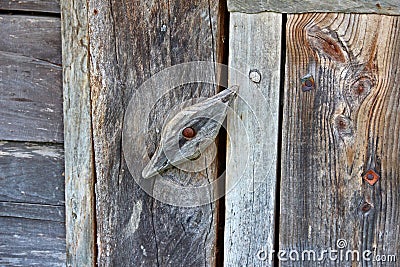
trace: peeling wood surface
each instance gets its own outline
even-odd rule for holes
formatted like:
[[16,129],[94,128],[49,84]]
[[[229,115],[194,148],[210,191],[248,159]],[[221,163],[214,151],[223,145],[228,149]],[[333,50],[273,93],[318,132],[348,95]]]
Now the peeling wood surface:
[[[214,266],[216,219],[215,203],[193,208],[182,208],[167,205],[153,199],[140,188],[128,171],[121,147],[121,134],[125,108],[134,91],[151,76],[169,66],[195,60],[216,61],[216,42],[218,1],[189,1],[115,1],[93,0],[89,2],[91,73],[92,113],[96,171],[96,194],[98,261],[99,266]],[[145,114],[150,116],[150,126],[144,116],[135,118],[137,125],[145,126],[148,133],[146,138],[136,137],[137,144],[147,144],[148,153],[153,154],[160,138],[155,129],[161,129],[167,114],[173,106],[197,96],[210,96],[215,94],[216,88],[208,85],[193,84],[166,95],[156,103],[153,114]],[[207,182],[216,178],[216,167],[215,163],[202,173],[190,174],[174,169],[165,173],[162,179],[172,179],[179,182],[188,181]],[[155,101],[151,92],[141,92],[140,102],[151,103]],[[142,169],[146,163],[142,157],[138,162],[134,175],[140,178]]]
[[[272,259],[262,262],[257,257],[258,250],[272,251],[274,243],[275,225],[276,170],[278,147],[279,98],[282,14],[266,13],[252,15],[237,13],[231,13],[230,25],[229,58],[230,73],[229,78],[230,86],[239,85],[238,97],[233,106],[234,114],[228,115],[228,137],[227,182],[226,209],[224,253],[225,266],[272,266]],[[257,73],[261,79],[250,79],[249,73]]]
[[58,0],[22,0],[24,1],[18,0],[1,0],[0,3],[0,10],[19,11],[26,11],[43,12],[56,13],[60,13],[60,1]]
[[[399,200],[400,184],[399,180],[400,170],[400,122],[398,118],[400,111],[400,74],[398,70],[400,63],[400,18],[394,16],[327,14],[289,15],[287,27],[287,50],[285,96],[283,125],[281,202],[279,249],[302,251],[306,249],[320,250],[326,248],[337,249],[337,240],[346,239],[348,249],[362,251],[366,250],[377,251],[372,254],[393,255],[400,251],[399,229],[400,221]],[[370,168],[375,168],[381,178],[373,187],[363,180],[362,174]],[[309,73],[315,78],[315,89],[307,92],[302,92],[301,77]],[[323,266],[343,266],[351,262],[329,261]],[[371,261],[352,262],[351,266],[375,266]],[[293,263],[289,266],[304,266],[301,262]],[[316,262],[307,266],[317,266]]]
[[89,80],[89,45],[88,20],[87,16],[88,8],[86,1],[76,0],[61,1],[63,46],[63,71],[64,103],[65,129],[65,187],[66,209],[67,266],[95,266],[96,259],[95,252],[95,240],[94,181],[93,151],[92,147],[91,112]]
[[[0,140],[29,141],[33,141],[63,143],[62,83],[61,71],[61,67],[44,61],[35,59],[29,56],[24,56],[14,53],[0,51]],[[0,46],[0,50],[4,48]]]
[[0,201],[5,202],[11,202],[55,205],[64,205],[64,179],[63,175],[64,171],[64,162],[63,149],[61,145],[41,145],[29,143],[13,142],[6,142],[0,141]]
[[334,0],[330,1],[324,0],[325,1],[315,0],[305,0],[301,1],[295,0],[287,0],[283,1],[279,0],[228,0],[228,9],[230,12],[257,13],[268,11],[283,13],[298,13],[321,12],[353,13],[372,13],[394,15],[400,15],[400,5],[399,0],[383,0],[379,1],[373,0],[365,0],[361,1],[357,0]]

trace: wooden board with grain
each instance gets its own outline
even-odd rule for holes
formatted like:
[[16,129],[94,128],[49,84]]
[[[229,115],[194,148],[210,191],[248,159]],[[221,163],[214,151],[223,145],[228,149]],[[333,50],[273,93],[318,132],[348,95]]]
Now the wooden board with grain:
[[271,266],[273,259],[260,260],[257,254],[261,251],[271,251],[274,245],[275,227],[275,203],[277,178],[276,173],[278,150],[278,138],[280,75],[282,15],[274,13],[264,13],[251,15],[238,13],[231,13],[230,26],[229,65],[230,69],[229,82],[230,86],[239,85],[238,99],[233,106],[234,114],[229,115],[227,122],[228,137],[227,182],[226,209],[224,253],[225,266]]
[[[287,49],[283,127],[281,199],[279,237],[280,249],[287,251],[296,250],[301,253],[305,250],[315,250],[319,255],[322,249],[338,249],[338,240],[343,239],[347,244],[344,250],[373,251],[373,255],[394,255],[400,251],[399,227],[400,223],[399,195],[400,187],[399,177],[400,173],[400,122],[398,118],[400,111],[400,74],[398,70],[400,63],[400,18],[395,16],[362,15],[322,14],[289,15],[287,26]],[[347,262],[345,257],[343,261],[325,261],[324,266],[376,266],[365,260]],[[372,186],[363,179],[363,174],[372,167],[382,177]],[[302,92],[301,78],[310,73],[316,82],[311,91]],[[317,261],[309,261],[306,266],[319,266]],[[305,266],[301,262],[291,262],[291,266]]]
[[19,11],[42,12],[53,13],[55,14],[60,13],[60,1],[58,0],[22,0],[24,1],[18,0],[0,0],[0,10],[15,11]]
[[62,143],[63,139],[62,85],[61,67],[57,65],[53,64],[27,56],[23,56],[18,54],[0,51],[0,140],[45,142]]
[[256,13],[268,11],[283,13],[333,12],[341,13],[372,13],[394,15],[400,15],[400,4],[398,0],[383,0],[379,1],[371,0],[365,0],[361,1],[357,0],[335,0],[331,1],[325,0],[324,1],[318,0],[305,0],[301,1],[295,0],[287,0],[283,1],[279,0],[228,0],[228,8],[230,12]]
[[[170,206],[154,199],[145,193],[137,184],[127,168],[121,145],[121,136],[125,109],[131,96],[146,79],[169,66],[196,60],[216,61],[216,43],[218,2],[199,0],[194,2],[182,1],[162,1],[154,2],[89,0],[90,48],[91,60],[90,76],[95,164],[96,164],[96,195],[98,262],[99,266],[213,266],[215,260],[216,212],[215,204],[208,204],[200,207],[186,208]],[[145,137],[139,136],[135,138],[135,145],[148,144],[148,154],[153,154],[159,139],[156,129],[160,129],[171,108],[185,100],[198,96],[210,96],[216,93],[216,88],[210,85],[194,84],[165,95],[155,104],[153,114],[144,114],[150,116],[151,126],[147,125],[146,117],[136,117],[134,122],[148,132]],[[216,179],[216,164],[214,163],[205,172],[190,174],[174,169],[166,172],[162,179],[172,178],[176,181],[204,181]],[[147,160],[138,157],[137,167],[134,171],[135,178],[141,179],[141,172]],[[143,103],[155,103],[151,91],[139,92]]]
[[[23,218],[7,217],[0,216],[0,266],[46,266],[50,267],[57,266],[65,266],[65,227],[64,222],[60,222],[51,220],[43,220]],[[0,214],[3,207],[0,204]],[[40,211],[46,213],[46,208]]]
[[59,18],[51,17],[28,16],[22,15],[0,15],[0,51],[16,54],[37,59],[61,66],[61,24]]
[[6,142],[0,141],[0,201],[5,202],[12,202],[38,204],[55,205],[60,206],[64,205],[64,158],[62,145],[48,145],[17,142]]
[[54,205],[33,204],[25,203],[0,202],[0,217],[11,217],[16,218],[36,220],[49,221],[60,222],[65,223],[65,210],[64,206]]
[[89,82],[89,38],[87,13],[88,7],[86,1],[76,0],[66,0],[61,2],[62,17],[63,59],[64,116],[66,119],[64,124],[65,132],[65,187],[66,209],[66,266],[95,266],[96,259],[95,250],[95,223],[94,190],[95,175],[94,171],[93,160],[90,93]]

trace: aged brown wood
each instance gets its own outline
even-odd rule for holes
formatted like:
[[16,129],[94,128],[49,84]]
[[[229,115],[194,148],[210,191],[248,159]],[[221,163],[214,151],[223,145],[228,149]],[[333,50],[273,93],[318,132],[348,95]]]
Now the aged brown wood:
[[60,13],[60,1],[58,0],[22,0],[24,1],[18,0],[1,0],[0,3],[0,10],[19,11],[28,11],[43,12],[56,13]]
[[0,266],[7,266],[65,266],[65,227],[64,222],[60,222],[51,220],[24,219],[12,217],[6,217],[0,216],[0,248]]
[[61,143],[63,139],[62,86],[61,67],[57,65],[53,64],[27,56],[23,56],[18,54],[0,51],[0,140],[32,141],[51,142]]
[[87,13],[88,9],[87,2],[79,0],[66,0],[61,2],[62,17],[63,55],[64,114],[66,119],[65,124],[65,187],[66,209],[66,230],[67,266],[95,266],[96,259],[95,250],[95,223],[94,194],[94,174],[92,142],[90,93],[89,82],[89,38]]
[[[151,198],[137,185],[127,169],[121,146],[121,134],[125,108],[133,92],[148,78],[166,67],[188,61],[199,60],[216,61],[216,42],[218,1],[156,1],[158,2],[93,0],[89,2],[91,73],[92,112],[96,170],[96,198],[98,249],[98,265],[106,266],[212,266],[214,261],[216,212],[214,204],[191,208],[169,206]],[[137,144],[148,143],[148,153],[153,154],[159,139],[156,129],[160,129],[169,110],[175,105],[196,96],[212,96],[217,89],[213,86],[195,84],[173,94],[167,94],[155,107],[154,114],[149,114],[151,119],[146,138],[137,137]],[[187,174],[174,169],[167,172],[163,177],[169,177],[177,181],[204,181],[216,179],[216,165],[212,164],[204,173]],[[142,103],[153,103],[152,92],[140,92]],[[141,159],[134,174],[140,178],[145,159]],[[146,118],[139,117],[140,125],[146,125]]]
[[[289,15],[287,27],[287,54],[284,117],[283,124],[281,205],[279,246],[283,250],[297,250],[301,253],[305,250],[316,250],[319,256],[322,249],[337,249],[337,241],[342,238],[348,242],[345,250],[377,250],[371,255],[394,255],[400,251],[399,228],[400,221],[399,202],[400,149],[399,136],[400,122],[398,118],[400,111],[400,74],[398,70],[400,63],[400,18],[393,16],[329,14]],[[323,266],[375,266],[373,262],[361,261],[326,261]],[[381,177],[373,187],[363,179],[363,173],[373,167]],[[315,79],[314,89],[303,93],[301,78],[310,73]],[[304,266],[302,262],[291,262],[291,266]],[[307,262],[307,266],[317,266],[317,263]]]
[[61,50],[60,19],[52,17],[41,17],[17,15],[0,15],[0,37],[0,51],[12,53],[34,58],[40,60],[47,61],[54,64],[61,65]]
[[29,143],[16,142],[8,142],[0,141],[0,201],[5,202],[19,202],[36,204],[59,205],[64,205],[64,159],[62,146],[58,145],[41,145]]
[[373,0],[365,0],[361,1],[357,0],[310,0],[305,0],[301,1],[295,0],[287,0],[283,1],[279,0],[228,0],[228,8],[230,12],[256,13],[268,11],[283,13],[297,13],[320,12],[365,13],[373,13],[395,15],[400,15],[400,5],[398,0],[383,0],[379,1]]
[[[227,123],[228,137],[227,182],[226,209],[224,266],[269,266],[273,265],[273,259],[268,257],[268,252],[273,249],[275,233],[275,203],[277,178],[276,173],[278,146],[279,101],[280,81],[281,39],[282,15],[274,13],[249,14],[231,13],[229,46],[230,50],[229,61],[230,70],[229,81],[230,86],[235,85],[239,86],[237,101],[232,106],[235,113],[228,115]],[[260,250],[262,255],[258,256]]]

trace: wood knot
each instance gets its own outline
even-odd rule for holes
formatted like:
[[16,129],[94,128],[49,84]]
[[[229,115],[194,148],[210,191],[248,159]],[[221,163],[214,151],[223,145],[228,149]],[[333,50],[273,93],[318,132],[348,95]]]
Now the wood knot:
[[307,36],[309,41],[310,45],[316,53],[322,53],[322,56],[326,55],[329,59],[342,63],[346,62],[346,56],[341,47],[343,46],[336,32],[327,29],[321,30],[318,26],[314,26],[308,30]]
[[373,208],[372,204],[368,203],[369,202],[364,202],[360,207],[360,211],[365,214],[366,213],[367,213]]
[[351,120],[347,117],[343,115],[338,115],[335,119],[335,127],[340,135],[343,136],[353,135],[353,126]]
[[355,81],[351,87],[352,88],[352,92],[356,95],[359,96],[368,94],[373,86],[373,83],[371,79],[367,77],[362,77]]

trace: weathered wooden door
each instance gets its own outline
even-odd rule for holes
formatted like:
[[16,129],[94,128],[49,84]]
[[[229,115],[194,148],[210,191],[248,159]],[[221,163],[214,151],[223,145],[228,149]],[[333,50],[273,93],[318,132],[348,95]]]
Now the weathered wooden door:
[[[64,48],[64,92],[66,160],[67,261],[70,266],[236,266],[393,266],[400,248],[400,211],[398,204],[400,193],[400,72],[400,11],[398,2],[350,1],[331,3],[284,1],[214,1],[132,1],[74,0],[62,2]],[[149,188],[143,185],[142,170],[156,151],[164,125],[178,110],[198,102],[201,97],[210,97],[225,87],[238,85],[237,99],[232,103],[225,128],[216,140],[211,157],[204,157],[204,167],[197,169],[173,168],[154,178]],[[189,205],[194,195],[169,190],[176,202],[165,201],[153,190],[159,181],[169,181],[184,188],[205,186],[225,196],[200,205]],[[131,143],[127,146],[123,135],[130,134]],[[337,12],[333,13],[308,13],[304,12]],[[348,14],[352,12],[377,14]]]

